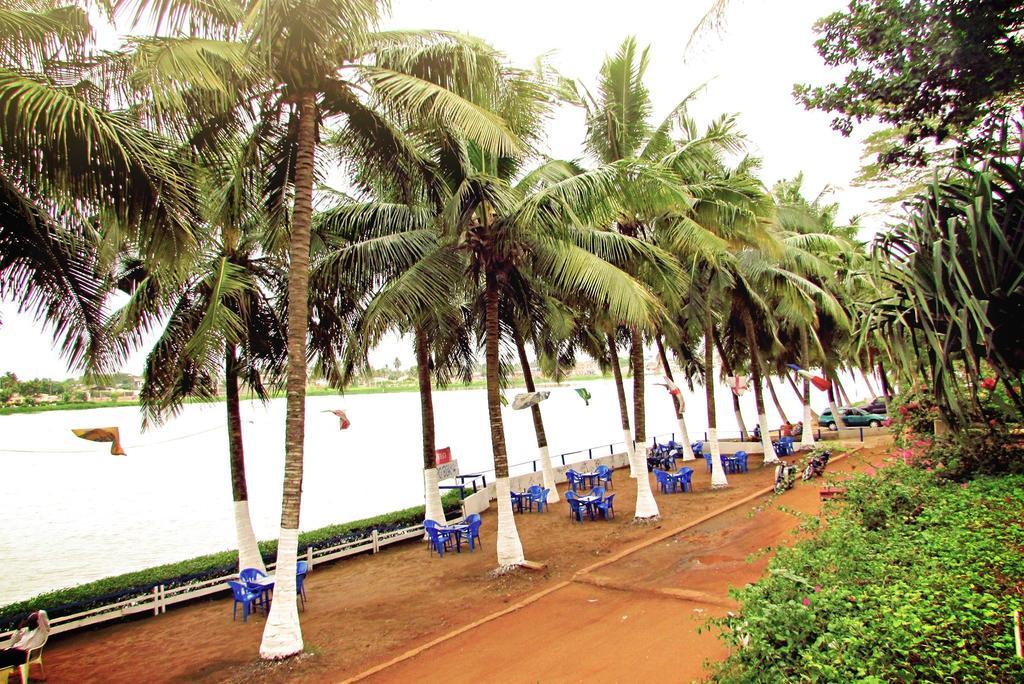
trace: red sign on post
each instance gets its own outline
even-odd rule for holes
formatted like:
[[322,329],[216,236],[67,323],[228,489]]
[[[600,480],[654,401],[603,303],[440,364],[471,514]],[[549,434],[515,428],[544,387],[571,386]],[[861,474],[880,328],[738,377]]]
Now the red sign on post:
[[438,466],[450,462],[452,458],[451,447],[445,447],[440,449],[436,449],[436,456],[435,465]]

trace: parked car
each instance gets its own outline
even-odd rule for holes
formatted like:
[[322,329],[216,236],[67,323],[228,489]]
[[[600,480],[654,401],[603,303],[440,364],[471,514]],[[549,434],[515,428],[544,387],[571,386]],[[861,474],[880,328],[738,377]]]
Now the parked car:
[[[843,421],[847,427],[880,427],[886,416],[875,413],[870,413],[862,409],[853,407],[841,407]],[[819,419],[820,426],[825,427],[831,430],[837,430],[838,427],[830,409],[826,409],[821,415]]]
[[879,396],[881,397],[876,397],[869,403],[861,408],[867,412],[882,415],[887,415],[887,407],[886,398]]

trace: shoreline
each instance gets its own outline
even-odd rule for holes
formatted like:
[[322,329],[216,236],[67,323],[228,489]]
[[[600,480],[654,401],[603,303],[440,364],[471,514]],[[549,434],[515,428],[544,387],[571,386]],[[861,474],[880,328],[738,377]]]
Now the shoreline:
[[[0,416],[52,412],[124,407],[141,405],[138,400],[113,400],[98,402],[81,402],[28,406],[24,405],[0,407]],[[342,391],[331,388],[307,388],[306,396],[338,396],[370,394],[406,393],[419,391],[417,383],[405,383],[388,386],[369,386],[353,387]],[[550,387],[561,387],[580,382],[588,382],[611,379],[611,374],[605,375],[588,375],[571,377],[562,382],[546,381],[537,383],[537,388]],[[453,384],[446,387],[434,387],[435,392],[472,390],[485,388],[486,380],[476,380],[469,383]],[[224,401],[223,395],[214,400],[186,400],[184,404],[216,404]],[[284,398],[286,394],[282,391],[272,393],[268,400]],[[260,400],[254,395],[248,394],[241,397],[242,401]],[[516,389],[515,385],[504,389]]]

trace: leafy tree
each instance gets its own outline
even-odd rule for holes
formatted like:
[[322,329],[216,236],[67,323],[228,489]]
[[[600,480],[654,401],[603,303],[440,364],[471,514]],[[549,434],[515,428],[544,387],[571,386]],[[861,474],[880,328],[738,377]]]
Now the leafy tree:
[[924,162],[928,141],[940,143],[950,137],[967,136],[988,121],[1012,115],[1020,104],[1024,79],[1024,7],[1017,0],[852,0],[847,10],[831,14],[818,22],[816,47],[827,66],[849,68],[844,81],[823,86],[795,85],[795,97],[808,108],[837,113],[832,127],[848,136],[857,122],[875,118],[898,129],[903,138],[879,156],[884,164]]

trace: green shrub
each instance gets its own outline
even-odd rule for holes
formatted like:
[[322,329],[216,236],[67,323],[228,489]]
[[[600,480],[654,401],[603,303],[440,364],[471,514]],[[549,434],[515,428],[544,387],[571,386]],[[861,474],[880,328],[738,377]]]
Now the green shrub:
[[[51,619],[150,593],[154,586],[162,584],[169,588],[198,582],[237,572],[238,556],[236,550],[213,553],[178,562],[105,578],[77,586],[44,593],[29,599],[0,607],[0,631],[16,625],[32,611],[45,607]],[[300,557],[310,545],[321,548],[368,537],[374,529],[385,531],[423,522],[424,506],[418,506],[365,519],[321,528],[299,534],[298,549]],[[446,515],[458,513],[462,508],[457,490],[451,490],[441,498]],[[272,562],[276,556],[277,540],[259,541],[259,547],[265,562]]]
[[714,621],[733,650],[727,660],[717,666],[713,676],[720,682],[828,681],[1024,681],[1024,664],[1015,655],[1010,613],[1024,606],[1024,524],[1024,477],[983,478],[962,484],[936,479],[925,472],[900,465],[883,470],[875,478],[859,477],[847,483],[847,501],[837,504],[820,535],[779,552],[762,581],[733,593],[742,605],[740,612]]

